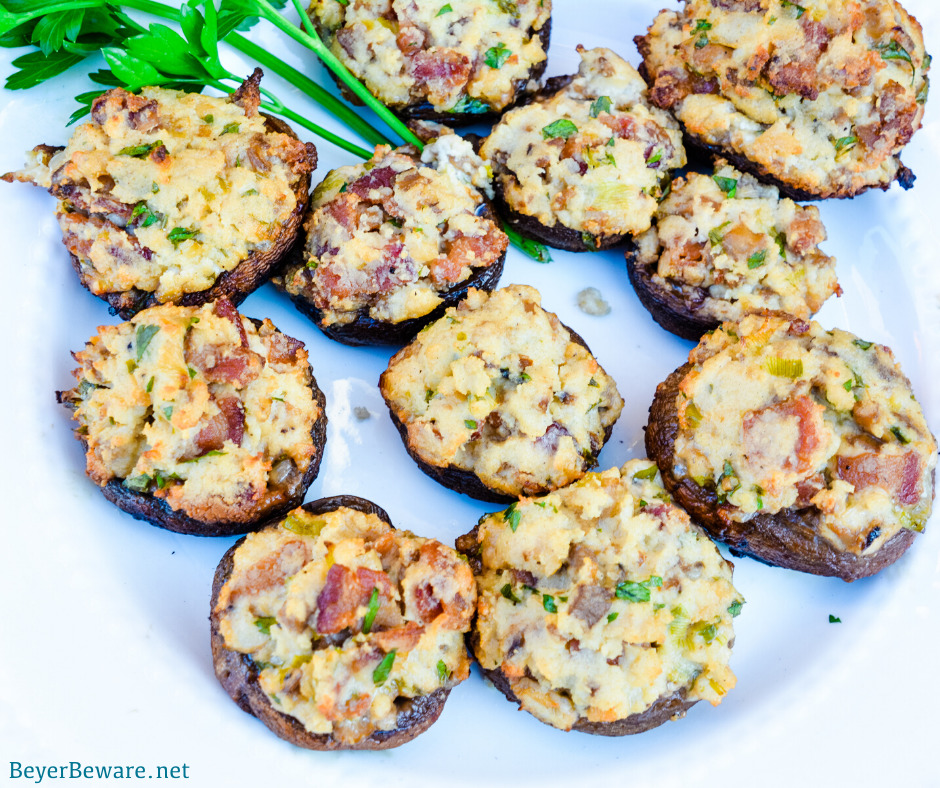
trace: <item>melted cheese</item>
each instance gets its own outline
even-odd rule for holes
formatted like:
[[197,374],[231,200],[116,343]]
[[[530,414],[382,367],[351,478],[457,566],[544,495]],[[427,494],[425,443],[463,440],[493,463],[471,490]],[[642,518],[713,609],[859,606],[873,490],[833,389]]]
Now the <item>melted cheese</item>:
[[745,314],[763,309],[780,310],[806,319],[819,310],[830,294],[841,292],[836,280],[835,259],[824,254],[817,245],[827,237],[816,207],[800,207],[790,199],[780,199],[777,187],[760,185],[753,176],[744,175],[719,159],[713,176],[693,173],[673,181],[672,190],[656,211],[655,226],[637,239],[639,262],[655,271],[652,281],[665,290],[679,290],[690,302],[705,298],[697,311],[719,321],[740,319]]
[[687,701],[703,699],[717,705],[736,680],[728,665],[733,634],[732,619],[743,601],[731,583],[732,566],[721,558],[714,544],[671,501],[652,462],[635,460],[621,468],[586,475],[582,480],[542,498],[524,498],[505,511],[488,516],[480,523],[478,537],[483,569],[478,579],[477,658],[485,669],[501,669],[523,707],[544,722],[568,730],[579,720],[610,723],[645,711],[657,700],[685,689]]
[[392,528],[374,515],[343,507],[317,516],[297,508],[281,524],[247,536],[234,555],[232,573],[220,592],[215,610],[226,648],[250,655],[258,670],[258,680],[275,709],[298,719],[311,734],[330,734],[341,743],[353,744],[377,730],[394,730],[398,724],[398,714],[406,700],[452,687],[469,676],[469,660],[463,643],[477,594],[470,569],[450,547]]
[[[268,505],[296,487],[317,451],[310,433],[323,414],[311,391],[312,375],[302,343],[283,337],[267,319],[259,329],[239,315],[237,324],[208,305],[198,308],[166,305],[145,310],[124,324],[99,327],[97,335],[75,357],[81,366],[73,372],[80,385],[71,394],[81,437],[87,442],[87,474],[101,486],[116,478],[132,489],[161,497],[172,507],[200,520],[245,522],[255,518]],[[245,332],[247,346],[243,345],[240,328]]]
[[631,65],[608,49],[579,50],[582,60],[578,76],[565,88],[550,98],[508,112],[484,142],[480,153],[491,165],[510,209],[535,218],[548,228],[558,224],[594,237],[646,231],[657,205],[655,195],[669,170],[685,165],[685,155],[676,121],[648,102],[643,80]]
[[775,316],[752,315],[708,335],[689,357],[694,366],[681,383],[677,402],[681,427],[676,437],[674,474],[715,490],[732,508],[729,516],[744,522],[758,512],[775,513],[787,508],[817,507],[820,514],[820,534],[839,549],[856,554],[876,551],[903,527],[921,530],[929,515],[934,492],[933,481],[937,447],[908,383],[888,348],[858,339],[844,330],[824,331],[819,325]]
[[448,309],[444,317],[420,333],[413,342],[394,356],[381,380],[381,389],[390,407],[407,429],[409,446],[426,462],[439,467],[454,466],[475,473],[487,487],[512,495],[550,490],[576,480],[590,467],[603,443],[606,429],[617,420],[624,404],[613,381],[584,347],[573,341],[556,316],[541,309],[539,293],[531,287],[516,285],[489,294],[472,288],[458,307]]

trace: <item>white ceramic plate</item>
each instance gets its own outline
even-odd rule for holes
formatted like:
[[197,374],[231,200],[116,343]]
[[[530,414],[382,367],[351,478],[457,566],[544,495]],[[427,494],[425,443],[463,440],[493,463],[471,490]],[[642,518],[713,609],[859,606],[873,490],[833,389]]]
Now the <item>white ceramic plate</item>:
[[[7,343],[4,347],[5,382],[0,389],[4,442],[0,585],[4,614],[0,683],[0,734],[4,761],[35,765],[98,765],[187,766],[186,776],[196,785],[398,785],[485,784],[714,785],[937,785],[934,708],[940,705],[940,682],[931,674],[940,639],[940,525],[936,516],[905,558],[879,576],[850,585],[736,560],[735,583],[746,598],[732,663],[739,683],[718,709],[699,703],[686,718],[638,736],[610,739],[554,730],[515,708],[475,673],[454,691],[439,723],[403,749],[380,753],[312,753],[285,744],[234,705],[214,678],[208,647],[208,600],[213,569],[232,540],[178,536],[132,519],[111,506],[84,476],[82,454],[66,410],[54,403],[53,391],[71,386],[71,358],[99,324],[112,322],[103,303],[80,288],[60,241],[50,195],[25,185],[1,185]],[[940,126],[936,102],[904,156],[919,177],[914,191],[890,190],[821,206],[845,295],[825,307],[818,320],[893,347],[936,431],[940,418],[938,380],[940,270],[936,210],[940,202]],[[243,303],[246,315],[270,317],[282,330],[305,341],[328,404],[329,432],[325,462],[307,498],[348,492],[370,498],[387,509],[397,525],[451,542],[491,508],[440,487],[421,473],[405,454],[375,386],[391,352],[343,347],[326,339],[268,285]],[[576,256],[555,251],[551,265],[539,265],[511,250],[502,283],[532,283],[543,292],[543,304],[582,334],[619,385],[628,405],[599,461],[605,468],[643,454],[642,431],[655,385],[684,360],[691,345],[661,331],[635,299],[618,252]],[[646,29],[662,0],[556,0],[549,73],[566,73],[576,66],[575,44],[607,45],[638,62],[632,38]],[[23,152],[39,142],[64,144],[73,95],[90,89],[81,69],[38,90],[0,93],[0,173],[21,167]],[[262,24],[250,36],[331,84],[307,54]],[[907,0],[924,25],[929,46],[940,47],[940,12],[931,0]],[[576,307],[576,293],[588,285],[600,288],[613,310],[605,317],[589,317]],[[291,87],[272,77],[266,83],[298,110],[315,118],[317,110]],[[352,158],[322,143],[320,174]],[[365,422],[352,415],[357,406],[371,411]],[[251,71],[229,52],[234,71]],[[1,763],[0,774],[15,778],[15,767]],[[10,52],[4,52],[2,74],[9,73]]]

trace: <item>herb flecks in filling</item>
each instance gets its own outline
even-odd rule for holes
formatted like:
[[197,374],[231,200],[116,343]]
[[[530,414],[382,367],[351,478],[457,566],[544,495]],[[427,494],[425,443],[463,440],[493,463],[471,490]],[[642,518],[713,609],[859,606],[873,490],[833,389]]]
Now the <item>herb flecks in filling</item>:
[[477,592],[470,569],[450,547],[392,528],[376,516],[344,507],[315,516],[299,508],[289,515],[289,527],[277,526],[249,535],[234,554],[231,574],[220,592],[215,610],[225,647],[250,656],[258,671],[257,681],[276,709],[295,718],[311,733],[328,734],[341,743],[353,744],[378,731],[393,730],[411,699],[455,686],[469,675],[469,663],[462,637],[469,627]]
[[921,529],[931,510],[936,445],[908,383],[887,347],[860,340],[842,330],[824,331],[817,323],[774,316],[751,315],[737,324],[727,323],[703,340],[689,357],[694,366],[681,383],[677,399],[680,427],[675,443],[676,471],[715,491],[734,520],[745,521],[757,514],[812,507],[818,509],[820,534],[839,549],[856,554],[875,552],[903,528]]
[[475,541],[482,564],[479,584],[476,655],[484,669],[502,671],[523,708],[548,724],[567,730],[579,721],[612,722],[645,712],[656,700],[685,687],[687,700],[706,700],[716,706],[736,681],[728,666],[734,619],[744,602],[731,583],[731,566],[721,558],[712,542],[690,523],[687,515],[670,502],[652,462],[635,460],[621,468],[586,475],[582,480],[539,499],[522,498],[513,509],[520,522],[517,530],[506,528],[506,511],[482,519]]

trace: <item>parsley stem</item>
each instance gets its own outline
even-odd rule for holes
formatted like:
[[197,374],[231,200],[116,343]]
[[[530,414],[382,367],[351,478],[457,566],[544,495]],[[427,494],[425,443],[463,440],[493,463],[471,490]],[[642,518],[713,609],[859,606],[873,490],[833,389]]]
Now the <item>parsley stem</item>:
[[368,159],[372,157],[372,151],[362,148],[310,121],[297,113],[282,105],[278,107],[263,102],[262,107],[274,113],[282,116],[310,130],[320,137],[349,152],[363,159]]
[[[285,18],[266,0],[254,0],[253,5],[260,15],[273,24],[290,37],[315,53],[328,68],[359,98],[405,141],[415,146],[421,151],[423,143],[412,131],[375,97],[369,91],[324,44],[313,29],[313,36],[299,29]],[[294,4],[303,17],[307,15],[298,0],[293,0]]]

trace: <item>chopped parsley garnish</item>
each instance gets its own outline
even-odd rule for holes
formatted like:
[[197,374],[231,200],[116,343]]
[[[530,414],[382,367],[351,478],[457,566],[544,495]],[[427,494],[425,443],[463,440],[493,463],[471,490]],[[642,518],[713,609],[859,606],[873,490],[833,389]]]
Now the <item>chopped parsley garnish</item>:
[[521,520],[521,513],[516,508],[516,503],[513,503],[507,508],[503,514],[503,518],[504,522],[508,522],[511,529],[514,533],[516,531]]
[[261,633],[267,636],[270,635],[270,627],[277,623],[276,617],[260,617],[255,619],[255,625]]
[[362,633],[367,634],[370,632],[379,608],[379,592],[377,587],[373,587],[368,604],[367,612],[364,617],[362,627]]
[[476,430],[478,425],[475,420],[468,419],[464,421],[465,427],[469,429]]
[[484,101],[464,95],[447,111],[451,113],[472,114],[483,114],[489,112],[491,108]]
[[874,46],[874,50],[879,52],[881,56],[885,61],[896,60],[900,60],[909,63],[913,66],[912,58],[905,48],[900,45],[897,41],[893,40],[888,43]]
[[737,617],[741,612],[743,605],[743,601],[739,600],[735,600],[727,609],[729,613],[732,617]]
[[508,600],[511,601],[514,605],[520,603],[521,601],[513,592],[512,587],[510,583],[506,583],[500,590],[501,595]]
[[453,11],[452,7],[449,3],[444,5],[443,5],[436,15],[436,17],[439,17],[446,13],[449,13]]
[[593,118],[597,118],[601,112],[605,112],[610,113],[612,106],[612,100],[607,96],[600,96],[593,101],[590,107],[590,116]]
[[152,152],[163,145],[162,141],[158,140],[155,142],[126,147],[118,151],[118,155],[125,155],[137,158],[143,158],[147,156]]
[[376,686],[383,684],[387,680],[393,665],[397,651],[397,649],[393,649],[385,655],[373,672],[373,681]]
[[721,190],[729,198],[735,198],[738,183],[737,179],[714,175],[712,178]]
[[619,612],[615,611],[607,615],[607,622],[610,623],[617,619],[618,615],[619,617]]
[[557,613],[557,607],[553,597],[548,594],[543,594],[542,599],[543,606],[544,610],[550,613]]
[[578,132],[577,126],[570,119],[559,119],[543,127],[542,132],[544,139],[562,138],[566,139]]
[[713,26],[710,22],[704,19],[698,19],[695,26],[692,31],[692,33],[697,33],[705,31],[711,30]]
[[765,263],[767,251],[765,250],[760,250],[747,258],[748,268],[752,270],[761,266]]
[[484,61],[489,68],[499,69],[506,61],[510,57],[512,53],[506,46],[504,42],[499,42],[496,46],[489,48],[484,55]]
[[830,624],[831,623],[841,623],[841,618],[839,617],[834,616],[833,614],[829,614],[828,619]]
[[159,332],[160,327],[155,325],[142,324],[137,327],[135,340],[136,352],[136,359],[139,362],[154,336]]
[[662,587],[662,578],[657,576],[652,576],[645,581],[640,582],[630,581],[625,581],[621,583],[616,587],[615,594],[616,598],[622,600],[637,603],[650,601],[650,591],[651,587]]
[[189,377],[191,380],[195,378],[197,374],[197,372],[193,367],[189,366],[188,365],[187,370]]

